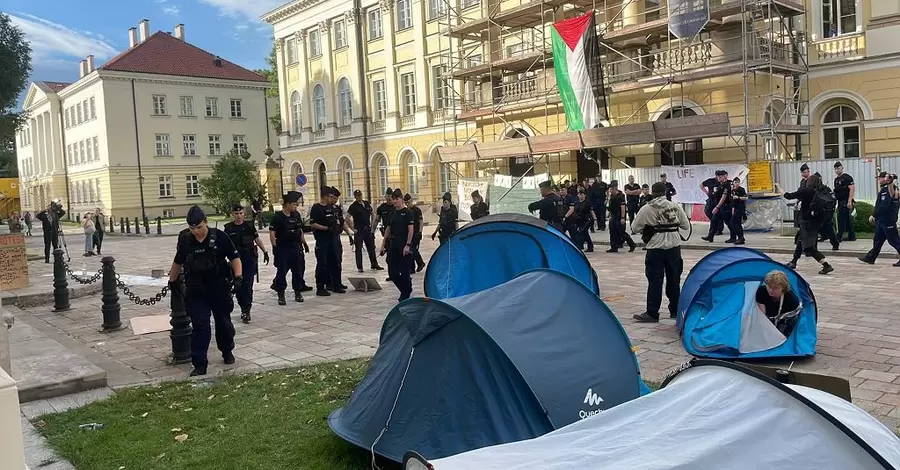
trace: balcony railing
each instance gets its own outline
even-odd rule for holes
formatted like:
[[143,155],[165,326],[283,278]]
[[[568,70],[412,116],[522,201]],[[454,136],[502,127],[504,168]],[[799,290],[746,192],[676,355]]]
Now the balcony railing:
[[347,136],[351,135],[352,131],[352,129],[350,125],[345,125],[347,126],[342,126],[338,128],[338,135],[344,137],[342,136]]
[[864,36],[858,33],[829,38],[814,42],[816,56],[819,62],[826,62],[850,59],[862,56],[864,48]]
[[676,71],[693,68],[703,67],[708,64],[712,57],[712,42],[700,42],[683,47],[661,50],[651,54],[651,59],[650,68],[657,72]]
[[373,122],[373,128],[374,132],[384,132],[386,129],[386,121],[384,120],[381,120]]
[[449,113],[448,113],[446,109],[440,108],[442,109],[436,109],[432,111],[432,117],[433,121],[438,122],[443,121],[448,118],[447,117]]
[[411,115],[406,115],[401,117],[401,127],[405,129],[412,128],[415,124],[415,115],[413,114],[409,114]]
[[506,101],[517,101],[536,98],[545,94],[545,91],[540,89],[537,81],[537,77],[526,77],[515,81],[502,84],[502,93]]
[[318,130],[313,133],[313,140],[316,141],[320,141],[325,139],[325,131],[324,129],[322,130]]
[[293,146],[298,146],[302,144],[302,136],[299,134],[294,134],[290,136],[290,145]]

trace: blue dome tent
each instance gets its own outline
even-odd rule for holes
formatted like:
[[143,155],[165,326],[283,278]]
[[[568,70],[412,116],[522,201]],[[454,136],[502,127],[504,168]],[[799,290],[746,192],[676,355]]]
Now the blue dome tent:
[[[684,282],[678,308],[677,324],[686,352],[698,357],[732,359],[807,357],[815,355],[817,310],[815,298],[807,282],[795,271],[773,260],[759,251],[741,247],[734,247],[715,251],[704,257],[690,272]],[[784,272],[801,303],[801,307],[796,325],[788,337],[783,336],[756,306],[755,293],[766,275],[774,269]]]
[[431,456],[447,456],[481,447],[536,437],[650,392],[640,379],[638,364],[625,331],[601,299],[573,278],[555,271],[540,269],[524,273],[510,281],[480,292],[443,300],[415,298],[397,304],[388,314],[382,327],[379,345],[366,375],[354,390],[345,406],[333,412],[327,420],[333,432],[348,442],[398,462],[410,448]]
[[529,215],[504,213],[490,215],[467,224],[452,234],[448,241],[438,247],[429,261],[425,276],[424,292],[427,297],[440,299],[460,296],[489,288],[503,283],[528,270],[540,268],[546,268],[568,274],[588,287],[594,294],[599,295],[599,288],[596,274],[582,251],[564,234],[544,221]]

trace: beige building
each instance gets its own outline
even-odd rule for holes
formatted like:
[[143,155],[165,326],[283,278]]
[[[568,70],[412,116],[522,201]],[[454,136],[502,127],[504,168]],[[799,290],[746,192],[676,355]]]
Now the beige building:
[[74,216],[97,207],[116,217],[181,217],[191,205],[202,204],[198,181],[209,174],[216,159],[231,150],[248,151],[257,162],[265,160],[264,149],[277,138],[268,121],[269,110],[265,92],[270,86],[264,77],[185,42],[185,26],[177,25],[173,34],[160,31],[151,35],[147,20],[129,31],[130,48],[97,68],[92,56],[80,63],[80,79],[74,83],[34,82],[29,89],[23,107],[29,115],[28,124],[19,131],[17,146],[23,208],[39,209],[58,197]]

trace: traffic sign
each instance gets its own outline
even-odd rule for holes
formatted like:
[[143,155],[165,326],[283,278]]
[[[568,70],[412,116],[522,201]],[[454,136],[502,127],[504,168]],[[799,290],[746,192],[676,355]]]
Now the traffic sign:
[[295,180],[297,185],[300,186],[305,186],[307,183],[307,178],[305,174],[298,174]]

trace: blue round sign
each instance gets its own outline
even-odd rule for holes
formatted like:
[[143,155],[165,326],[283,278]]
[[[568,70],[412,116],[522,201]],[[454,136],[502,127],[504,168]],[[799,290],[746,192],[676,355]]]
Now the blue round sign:
[[307,182],[307,178],[305,174],[298,174],[296,177],[296,184],[300,186],[305,186]]

